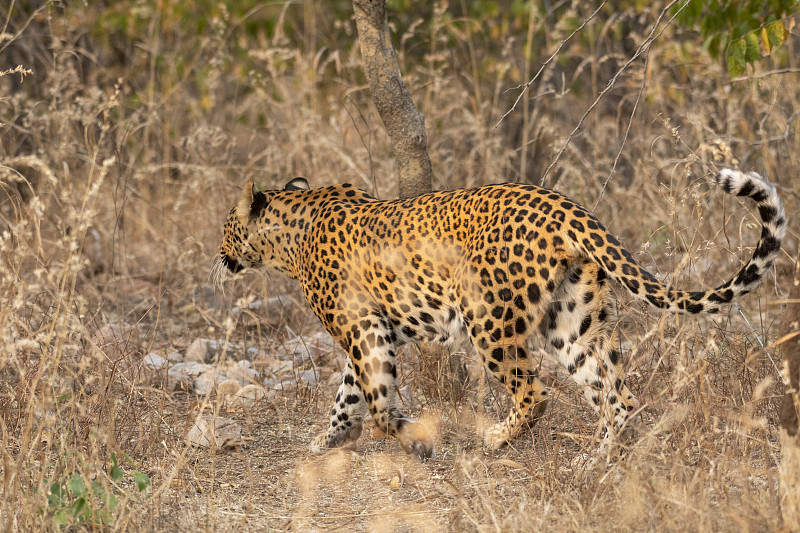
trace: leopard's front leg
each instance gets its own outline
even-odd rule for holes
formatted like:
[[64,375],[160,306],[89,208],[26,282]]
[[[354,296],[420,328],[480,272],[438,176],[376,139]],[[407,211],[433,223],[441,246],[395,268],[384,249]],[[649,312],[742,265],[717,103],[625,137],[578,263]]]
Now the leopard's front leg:
[[360,336],[350,344],[350,357],[367,406],[377,426],[386,434],[397,438],[403,449],[421,459],[430,458],[433,454],[433,438],[421,423],[404,415],[398,408],[396,389],[396,360],[397,338],[387,318],[376,314],[372,314],[359,322]]

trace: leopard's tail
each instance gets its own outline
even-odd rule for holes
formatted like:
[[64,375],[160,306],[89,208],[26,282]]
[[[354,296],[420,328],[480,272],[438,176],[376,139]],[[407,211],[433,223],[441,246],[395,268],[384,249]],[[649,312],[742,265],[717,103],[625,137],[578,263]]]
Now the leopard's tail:
[[619,281],[635,296],[658,308],[694,314],[712,314],[720,311],[720,305],[729,303],[756,288],[772,265],[779,252],[786,230],[786,220],[783,206],[772,183],[767,179],[754,172],[743,173],[735,170],[725,169],[716,174],[715,181],[724,191],[739,196],[746,196],[755,201],[762,221],[761,236],[750,259],[735,276],[716,288],[705,291],[682,291],[669,288],[637,264],[626,250],[609,234],[604,235],[609,245],[597,247],[585,242],[580,245],[588,255],[601,264],[609,275]]

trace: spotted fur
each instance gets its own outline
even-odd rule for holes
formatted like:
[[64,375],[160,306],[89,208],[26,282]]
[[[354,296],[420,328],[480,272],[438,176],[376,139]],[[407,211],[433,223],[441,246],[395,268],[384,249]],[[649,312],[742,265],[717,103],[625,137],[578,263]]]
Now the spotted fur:
[[379,201],[348,184],[310,190],[302,177],[291,181],[283,191],[259,192],[248,182],[238,205],[229,213],[217,263],[217,273],[225,267],[235,272],[247,267],[269,266],[298,280],[311,307],[328,331],[350,355],[330,416],[329,428],[311,446],[316,451],[351,443],[358,439],[367,409],[383,432],[396,437],[407,452],[426,458],[433,453],[433,439],[413,420],[398,410],[395,388],[397,347],[407,342],[433,341],[446,345],[467,340],[475,347],[486,369],[504,385],[514,402],[506,419],[485,432],[486,445],[498,447],[515,437],[523,424],[543,414],[549,393],[540,381],[526,341],[537,329],[546,340],[546,350],[564,366],[599,415],[607,435],[616,435],[638,404],[624,383],[622,360],[614,333],[613,306],[607,278],[614,278],[638,298],[658,308],[694,314],[715,313],[725,304],[754,289],[778,255],[786,224],[782,205],[771,183],[757,174],[723,169],[715,181],[724,191],[755,200],[762,220],[762,235],[748,263],[730,280],[711,291],[687,292],[669,288],[644,269],[589,211],[557,192],[529,185],[505,184],[462,190],[436,192],[405,200]]

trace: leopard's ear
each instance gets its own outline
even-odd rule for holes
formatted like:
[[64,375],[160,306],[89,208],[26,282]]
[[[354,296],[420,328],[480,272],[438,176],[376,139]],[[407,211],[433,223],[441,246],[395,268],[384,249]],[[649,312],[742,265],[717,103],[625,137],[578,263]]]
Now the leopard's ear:
[[310,187],[306,179],[302,177],[296,177],[287,183],[284,189],[286,191],[305,190],[309,190]]
[[246,226],[248,222],[251,206],[253,202],[253,198],[256,191],[255,187],[252,181],[248,181],[244,186],[242,191],[242,195],[236,209],[236,215],[240,223]]
[[245,185],[243,189],[241,198],[237,206],[236,215],[240,223],[245,226],[254,218],[256,217],[265,206],[267,202],[267,196],[262,192],[258,191],[252,181],[248,181]]

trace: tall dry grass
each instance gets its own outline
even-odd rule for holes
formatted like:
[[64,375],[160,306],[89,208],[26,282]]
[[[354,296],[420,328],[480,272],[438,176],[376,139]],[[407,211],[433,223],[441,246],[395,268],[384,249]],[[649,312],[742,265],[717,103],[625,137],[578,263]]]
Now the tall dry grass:
[[[182,431],[193,397],[164,391],[141,364],[146,353],[184,348],[197,337],[217,336],[261,347],[291,331],[313,333],[320,327],[305,307],[269,328],[248,328],[232,319],[229,308],[240,296],[295,294],[297,289],[272,273],[238,280],[216,295],[207,276],[226,213],[246,179],[272,188],[299,174],[320,185],[349,181],[387,198],[396,194],[389,144],[363,84],[352,22],[326,2],[255,5],[247,17],[210,3],[204,25],[183,25],[190,13],[146,3],[13,5],[0,11],[9,22],[0,43],[0,69],[29,68],[0,76],[0,435],[2,439],[0,526],[6,531],[60,530],[62,522],[91,529],[148,530],[314,529],[407,530],[775,530],[781,527],[777,496],[777,436],[778,354],[768,346],[775,337],[790,259],[784,254],[762,289],[719,318],[686,319],[645,309],[618,290],[619,334],[628,359],[630,385],[645,406],[639,432],[620,462],[592,464],[594,417],[576,390],[552,364],[542,363],[556,394],[547,416],[506,451],[489,454],[476,440],[473,429],[484,418],[500,417],[507,406],[503,394],[474,374],[466,390],[454,389],[448,366],[406,350],[401,380],[415,412],[439,423],[438,459],[421,465],[404,456],[394,442],[363,439],[359,454],[336,452],[314,459],[304,447],[322,427],[334,385],[326,380],[341,359],[322,362],[319,387],[297,386],[243,417],[248,439],[239,449],[219,454],[182,445]],[[778,185],[790,217],[798,210],[797,75],[730,82],[722,68],[703,55],[691,34],[670,28],[650,49],[647,65],[634,64],[586,121],[547,177],[547,183],[591,208],[649,270],[679,287],[714,286],[735,271],[757,242],[757,215],[747,206],[706,186],[703,175],[724,164],[766,172]],[[472,6],[438,4],[416,17],[410,8],[392,21],[406,82],[426,118],[437,189],[506,181],[538,181],[591,101],[631,54],[662,5],[602,14],[545,69],[522,107],[495,126],[517,96],[513,91],[570,32],[569,19],[587,17],[591,8],[576,2],[543,19],[533,13],[519,32],[505,15],[471,16]],[[761,70],[796,65],[798,40],[794,34],[776,58],[762,61]],[[798,235],[792,226],[784,249],[796,249]],[[112,14],[135,21],[122,28]],[[140,491],[143,474],[153,483]]]

